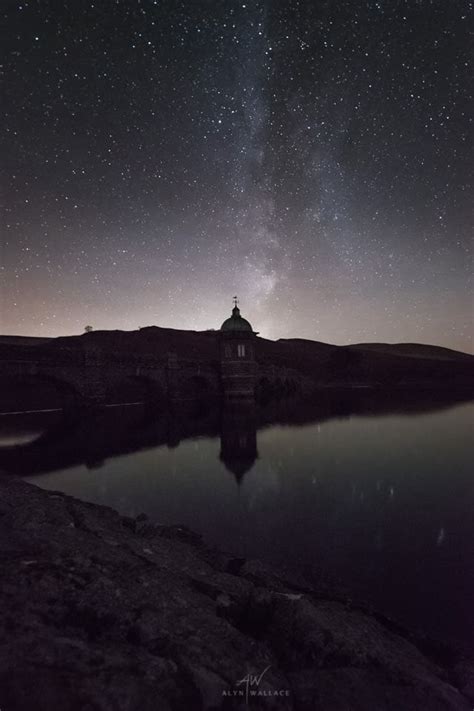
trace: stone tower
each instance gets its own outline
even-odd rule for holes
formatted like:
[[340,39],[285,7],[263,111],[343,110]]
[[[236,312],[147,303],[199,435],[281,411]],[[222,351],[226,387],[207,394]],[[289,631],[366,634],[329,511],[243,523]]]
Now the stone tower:
[[225,320],[220,329],[220,355],[222,388],[224,397],[229,400],[254,400],[254,395],[256,374],[255,343],[257,332],[254,332],[250,323],[241,317],[237,297],[234,297],[234,306],[231,316]]

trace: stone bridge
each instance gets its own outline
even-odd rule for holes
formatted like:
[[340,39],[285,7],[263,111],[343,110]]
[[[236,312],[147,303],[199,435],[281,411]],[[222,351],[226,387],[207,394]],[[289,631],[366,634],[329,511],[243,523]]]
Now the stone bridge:
[[[63,409],[74,409],[80,406],[89,406],[137,401],[158,405],[178,402],[219,399],[222,393],[221,369],[219,360],[204,362],[181,359],[172,354],[160,358],[152,355],[114,352],[107,352],[97,349],[61,349],[38,351],[32,348],[18,346],[0,354],[0,412],[10,411],[15,397],[15,387],[20,386],[29,391],[42,384],[55,391]],[[307,379],[296,371],[267,364],[257,365],[255,379],[255,393],[258,398],[278,397],[298,393],[308,388]],[[8,404],[8,391],[12,396]]]

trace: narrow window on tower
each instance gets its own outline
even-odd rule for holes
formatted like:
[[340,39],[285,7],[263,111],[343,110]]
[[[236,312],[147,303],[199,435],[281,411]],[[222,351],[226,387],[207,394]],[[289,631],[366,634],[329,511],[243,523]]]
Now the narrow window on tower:
[[230,344],[226,344],[225,346],[224,353],[226,358],[230,358],[231,356],[231,348]]
[[245,357],[245,345],[239,344],[237,347],[237,351],[238,357]]

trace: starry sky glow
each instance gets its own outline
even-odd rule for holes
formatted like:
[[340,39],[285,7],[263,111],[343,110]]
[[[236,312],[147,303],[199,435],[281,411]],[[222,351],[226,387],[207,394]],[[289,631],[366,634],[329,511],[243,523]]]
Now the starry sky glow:
[[246,0],[99,0],[27,1],[2,3],[4,95],[2,103],[2,191],[4,211],[0,260],[0,327],[1,333],[51,336],[81,333],[87,323],[98,329],[133,329],[151,324],[186,329],[218,328],[231,311],[233,294],[239,294],[242,314],[267,338],[301,337],[341,344],[368,341],[432,343],[470,351],[472,326],[470,208],[472,198],[469,99],[470,54],[468,33],[472,18],[470,3],[460,0]]

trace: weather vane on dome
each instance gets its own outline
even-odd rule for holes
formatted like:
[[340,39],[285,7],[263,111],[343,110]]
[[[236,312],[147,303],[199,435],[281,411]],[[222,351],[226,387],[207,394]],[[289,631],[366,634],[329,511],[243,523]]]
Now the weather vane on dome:
[[238,299],[237,296],[234,296],[233,299],[234,303],[234,307],[237,307],[239,302],[238,303]]

